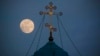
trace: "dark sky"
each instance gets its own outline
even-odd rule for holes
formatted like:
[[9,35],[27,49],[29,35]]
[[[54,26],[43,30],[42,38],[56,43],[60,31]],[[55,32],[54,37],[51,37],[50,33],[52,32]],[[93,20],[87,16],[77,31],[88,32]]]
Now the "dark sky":
[[[60,12],[61,11],[63,12],[63,16],[60,17],[66,29],[70,36],[70,37],[73,41],[80,52],[83,56],[100,56],[100,0],[0,0],[0,56],[25,56],[26,53],[31,43],[35,33],[43,16],[39,15],[39,11],[46,11],[44,7],[51,1],[57,6],[57,8],[56,12]],[[20,23],[24,18],[29,18],[34,21],[35,25],[35,29],[32,33],[28,34],[23,33],[20,29],[19,25]],[[60,26],[62,30],[62,36],[64,48],[63,49],[68,52],[69,55],[72,56],[79,56],[79,55],[76,50],[73,46],[71,42],[67,37],[64,30],[63,30],[62,26]],[[43,46],[48,40],[49,32],[47,28],[44,28],[42,33],[42,37],[40,43],[39,48]],[[57,31],[56,33],[55,31],[54,36],[54,40],[57,45],[61,47],[60,39]],[[29,53],[29,56],[31,56],[34,52],[35,51],[38,39],[38,37],[37,37],[34,44],[33,44],[31,49]],[[56,16],[53,16],[53,23],[57,29],[57,27]],[[47,21],[49,17],[47,15],[46,17],[46,21]]]

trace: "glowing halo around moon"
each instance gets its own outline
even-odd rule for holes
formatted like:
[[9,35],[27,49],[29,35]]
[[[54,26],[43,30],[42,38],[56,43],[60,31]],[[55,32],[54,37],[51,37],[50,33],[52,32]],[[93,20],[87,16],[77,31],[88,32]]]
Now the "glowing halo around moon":
[[32,33],[30,32],[34,31],[35,25],[34,27],[34,22],[30,19],[23,19],[20,23],[20,28],[22,32],[27,33]]

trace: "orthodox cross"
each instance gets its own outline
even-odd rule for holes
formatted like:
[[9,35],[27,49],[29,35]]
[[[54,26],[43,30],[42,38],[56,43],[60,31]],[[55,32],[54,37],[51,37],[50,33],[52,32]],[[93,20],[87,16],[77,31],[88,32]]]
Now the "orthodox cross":
[[49,19],[50,23],[46,23],[45,26],[49,28],[50,32],[50,34],[49,41],[53,41],[52,32],[56,31],[56,28],[53,27],[52,22],[52,15],[60,15],[61,17],[62,13],[61,12],[57,13],[54,12],[54,9],[55,11],[57,7],[52,4],[54,3],[50,2],[49,5],[45,6],[45,10],[46,8],[47,12],[40,11],[40,15],[49,15],[50,17],[50,21]]

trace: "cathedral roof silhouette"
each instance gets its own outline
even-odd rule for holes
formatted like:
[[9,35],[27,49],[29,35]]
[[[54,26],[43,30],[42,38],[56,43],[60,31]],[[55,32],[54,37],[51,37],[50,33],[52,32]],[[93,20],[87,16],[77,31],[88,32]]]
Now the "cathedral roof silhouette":
[[35,52],[33,56],[68,56],[68,53],[63,50],[63,49],[58,46],[52,41],[50,42],[49,40],[49,42],[37,51]]

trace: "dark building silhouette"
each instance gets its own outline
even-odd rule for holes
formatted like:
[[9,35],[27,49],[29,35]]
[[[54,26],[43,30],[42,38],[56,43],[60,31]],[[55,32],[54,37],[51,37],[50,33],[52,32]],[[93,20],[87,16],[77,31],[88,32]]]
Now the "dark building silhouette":
[[63,50],[63,49],[56,45],[54,41],[53,42],[52,32],[50,32],[49,42],[37,51],[35,52],[33,56],[68,56],[68,53]]

